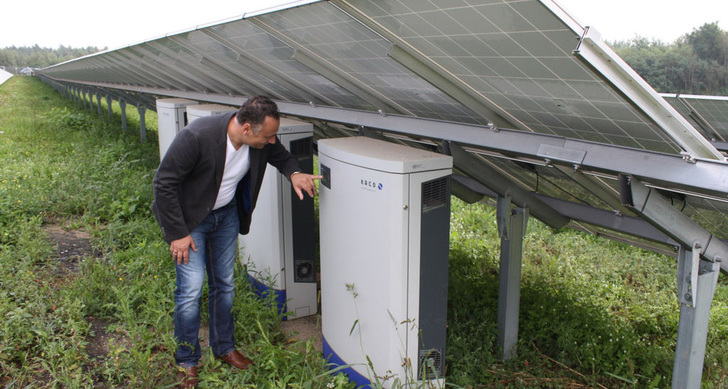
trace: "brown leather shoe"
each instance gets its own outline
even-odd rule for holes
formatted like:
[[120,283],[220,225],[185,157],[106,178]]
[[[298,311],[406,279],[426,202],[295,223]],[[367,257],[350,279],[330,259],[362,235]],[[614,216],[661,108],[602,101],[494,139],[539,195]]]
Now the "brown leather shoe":
[[217,357],[223,361],[239,369],[243,370],[247,370],[252,363],[253,365],[253,361],[246,357],[236,350],[235,350],[225,356]]
[[196,388],[198,383],[197,372],[197,366],[187,367],[188,368],[177,366],[178,371],[177,374],[177,380],[178,384],[177,387],[181,389],[192,388]]

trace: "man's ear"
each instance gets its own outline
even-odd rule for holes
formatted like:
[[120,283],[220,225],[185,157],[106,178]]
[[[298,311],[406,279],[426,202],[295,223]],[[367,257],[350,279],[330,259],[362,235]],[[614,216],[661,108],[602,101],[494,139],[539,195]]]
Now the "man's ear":
[[250,124],[250,123],[245,122],[242,126],[242,128],[243,134],[247,135],[251,135],[249,134],[252,133],[252,128]]

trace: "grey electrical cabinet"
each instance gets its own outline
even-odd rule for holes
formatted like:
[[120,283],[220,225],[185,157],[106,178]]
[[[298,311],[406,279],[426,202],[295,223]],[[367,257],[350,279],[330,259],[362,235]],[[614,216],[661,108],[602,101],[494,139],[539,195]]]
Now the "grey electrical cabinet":
[[[315,251],[316,247],[314,209],[313,199],[306,195],[301,201],[293,190],[288,177],[284,177],[273,166],[268,165],[252,218],[250,232],[239,239],[241,258],[248,270],[248,278],[255,291],[262,296],[273,294],[278,305],[279,311],[287,313],[283,318],[298,318],[316,314],[318,310],[317,297],[317,286],[315,263]],[[281,142],[300,162],[304,173],[313,173],[313,124],[285,118],[281,118],[278,136]]]
[[161,161],[172,142],[176,136],[188,123],[187,111],[187,107],[198,104],[198,102],[180,98],[167,98],[156,100],[157,113],[158,119],[158,133],[160,160]]

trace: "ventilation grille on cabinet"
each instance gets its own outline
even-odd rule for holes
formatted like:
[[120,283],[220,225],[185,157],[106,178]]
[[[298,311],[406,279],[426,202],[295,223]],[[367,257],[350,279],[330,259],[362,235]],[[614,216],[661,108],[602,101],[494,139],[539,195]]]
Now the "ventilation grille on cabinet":
[[295,260],[294,266],[295,270],[294,278],[294,282],[306,282],[310,283],[312,282],[316,282],[315,270],[314,266],[314,262],[310,260]]
[[310,158],[312,154],[312,145],[313,137],[307,137],[296,140],[290,141],[289,152],[298,158],[302,157],[306,157]]
[[444,377],[444,363],[442,350],[436,349],[428,349],[426,350],[420,350],[419,355],[419,365],[418,380],[422,380],[423,378],[430,379],[438,379]]
[[449,182],[450,184],[449,176],[444,177],[422,183],[422,211],[426,212],[449,204]]

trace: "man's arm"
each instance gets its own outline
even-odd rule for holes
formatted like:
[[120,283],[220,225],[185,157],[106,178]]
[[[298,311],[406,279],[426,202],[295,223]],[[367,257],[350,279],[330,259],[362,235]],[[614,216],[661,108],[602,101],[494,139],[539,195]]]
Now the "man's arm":
[[301,172],[302,168],[298,160],[281,144],[280,139],[277,139],[276,143],[268,146],[270,149],[268,155],[268,162],[279,170],[284,176],[288,177],[299,199],[303,200],[304,197],[303,192],[307,192],[309,196],[314,197],[316,192],[315,180],[323,178],[322,177]]
[[164,239],[169,243],[173,240],[182,238],[189,235],[182,211],[179,190],[180,184],[186,175],[193,169],[198,153],[197,143],[192,133],[183,130],[174,140],[160,164],[155,174],[153,182],[154,190],[154,202],[153,207],[155,215],[164,235]]

